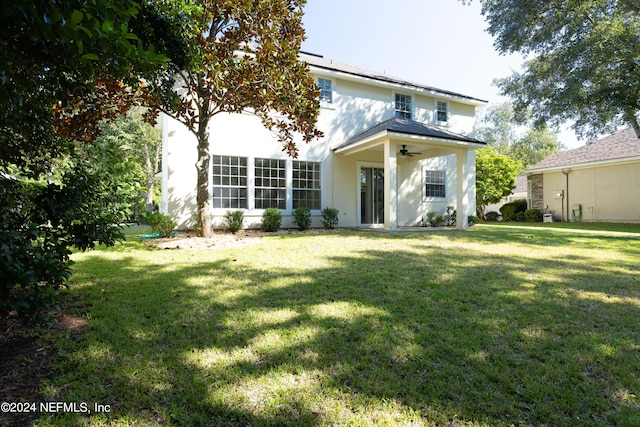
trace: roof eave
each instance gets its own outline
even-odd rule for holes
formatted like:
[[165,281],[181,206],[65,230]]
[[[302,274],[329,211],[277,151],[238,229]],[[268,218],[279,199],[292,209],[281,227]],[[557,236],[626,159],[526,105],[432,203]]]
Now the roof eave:
[[624,164],[629,163],[640,162],[640,156],[636,156],[634,157],[630,157],[591,162],[578,163],[556,166],[542,168],[536,169],[528,169],[523,173],[528,176],[539,173],[550,172],[574,169],[582,169],[591,167],[608,166],[618,164]]
[[398,88],[423,95],[427,95],[447,99],[476,107],[483,107],[489,105],[488,101],[461,95],[460,96],[449,93],[437,91],[436,89],[423,87],[407,83],[405,84],[382,80],[360,74],[343,71],[317,65],[307,64],[313,73],[314,69],[324,71],[328,75],[336,75],[345,80],[357,82],[366,82],[372,85],[388,88]]
[[483,148],[485,144],[478,142],[457,140],[445,138],[441,138],[397,132],[388,130],[384,130],[375,134],[354,142],[351,144],[333,149],[334,153],[339,154],[352,154],[369,149],[380,144],[387,139],[392,139],[412,143],[418,142],[445,148]]

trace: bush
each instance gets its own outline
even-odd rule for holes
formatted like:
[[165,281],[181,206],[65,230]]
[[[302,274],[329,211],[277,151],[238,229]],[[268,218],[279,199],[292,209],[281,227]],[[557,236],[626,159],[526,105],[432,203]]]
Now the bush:
[[176,222],[172,220],[170,216],[157,212],[155,212],[148,215],[146,221],[151,227],[153,231],[157,233],[162,237],[170,237],[177,224]]
[[542,212],[538,209],[529,209],[524,212],[524,220],[528,222],[542,222],[543,218]]
[[456,209],[452,206],[448,206],[446,212],[443,217],[445,225],[450,226],[455,226],[457,221],[457,213]]
[[440,215],[436,212],[427,212],[426,216],[423,220],[423,222],[426,226],[437,227],[442,225],[446,222],[444,216]]
[[244,219],[244,213],[241,211],[227,211],[224,218],[225,230],[232,233],[235,233],[242,228]]
[[279,229],[281,224],[282,218],[282,214],[280,210],[276,208],[269,208],[264,211],[262,218],[261,226],[261,230],[267,232],[273,232]]
[[294,224],[298,226],[302,230],[306,230],[310,228],[311,224],[311,210],[306,207],[298,207],[293,212],[293,220]]
[[338,209],[326,207],[321,211],[322,219],[321,221],[324,227],[329,229],[333,229],[338,227],[339,215],[339,211]]
[[500,210],[504,221],[513,221],[517,220],[517,214],[523,212],[527,209],[527,201],[524,199],[519,199],[512,202],[506,204],[501,207]]
[[468,225],[471,226],[472,226],[478,223],[479,222],[479,218],[477,216],[473,215],[469,215],[468,218]]
[[484,217],[486,221],[497,221],[500,213],[492,211],[491,212],[487,212]]

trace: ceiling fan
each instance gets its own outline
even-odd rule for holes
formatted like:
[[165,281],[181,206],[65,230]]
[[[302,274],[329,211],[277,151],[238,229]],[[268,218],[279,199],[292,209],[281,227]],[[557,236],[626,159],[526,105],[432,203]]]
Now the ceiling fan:
[[406,145],[402,145],[402,149],[399,150],[400,155],[403,157],[411,157],[415,154],[422,154],[419,152],[409,152],[406,147]]

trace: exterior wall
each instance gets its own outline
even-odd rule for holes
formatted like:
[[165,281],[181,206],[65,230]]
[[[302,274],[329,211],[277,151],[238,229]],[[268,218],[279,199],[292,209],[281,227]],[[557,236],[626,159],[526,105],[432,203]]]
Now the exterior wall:
[[543,187],[544,189],[543,180],[543,174],[537,174],[529,177],[529,187],[531,192],[530,197],[530,207],[533,209],[538,209],[544,213],[544,200]]
[[[322,103],[317,127],[326,134],[324,138],[307,144],[299,143],[299,160],[321,162],[322,207],[336,207],[340,212],[340,226],[354,227],[359,225],[359,164],[364,163],[383,164],[383,151],[365,151],[352,156],[334,155],[331,149],[378,123],[394,116],[396,90],[338,78],[332,73],[319,70],[315,77],[331,79],[333,87],[332,104]],[[427,211],[445,212],[448,205],[456,206],[456,157],[449,151],[446,156],[429,159],[398,159],[398,187],[400,192],[398,225],[417,225]],[[180,123],[164,116],[162,120],[163,134],[163,194],[160,202],[161,210],[174,218],[182,229],[192,225],[196,207],[196,138]],[[250,114],[220,114],[214,117],[210,126],[211,144],[210,155],[228,155],[248,157],[251,166],[254,158],[286,159],[289,172],[292,162],[281,149],[276,137],[262,126],[260,120]],[[423,200],[423,167],[447,169],[447,197],[443,200]],[[470,133],[473,126],[475,107],[443,98],[449,105],[449,122],[445,129],[458,133]],[[412,96],[414,119],[435,125],[436,98],[409,91],[403,92]],[[264,210],[251,208],[251,203],[245,213],[245,227],[258,227]],[[291,173],[288,172],[288,192],[287,209],[283,210],[283,227],[292,227]],[[475,185],[475,156],[471,155],[468,162],[470,174],[467,178]],[[214,225],[221,225],[226,209],[213,209]],[[314,227],[320,227],[320,210],[312,212]],[[247,191],[252,200],[252,183]],[[252,180],[252,171],[248,172],[248,181]]]
[[[548,172],[531,176],[532,184],[540,180],[535,177],[542,177],[543,182],[542,199],[532,185],[532,199],[534,207],[553,214],[554,220],[572,221],[579,219],[579,210],[576,205],[580,205],[582,210],[581,221],[620,222],[640,222],[640,162],[565,170],[568,174],[568,188],[567,184],[567,176],[560,171]],[[563,198],[557,198],[558,190],[563,190]]]

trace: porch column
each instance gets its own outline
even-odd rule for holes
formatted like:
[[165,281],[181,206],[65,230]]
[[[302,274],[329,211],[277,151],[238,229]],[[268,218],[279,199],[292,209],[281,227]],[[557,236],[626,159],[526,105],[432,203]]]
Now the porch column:
[[469,158],[469,150],[462,149],[456,151],[456,158],[457,170],[456,177],[457,207],[456,205],[457,218],[456,225],[457,229],[468,229],[468,216],[475,213],[470,212],[471,202],[471,181],[475,177],[470,173],[470,169],[468,164]]
[[388,231],[396,230],[397,226],[397,206],[398,202],[397,197],[397,168],[396,147],[396,143],[386,140],[384,143],[384,229]]

